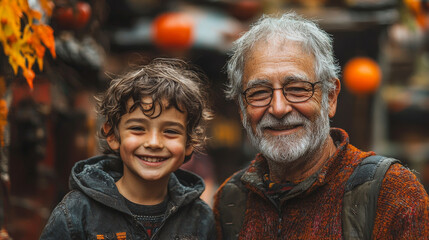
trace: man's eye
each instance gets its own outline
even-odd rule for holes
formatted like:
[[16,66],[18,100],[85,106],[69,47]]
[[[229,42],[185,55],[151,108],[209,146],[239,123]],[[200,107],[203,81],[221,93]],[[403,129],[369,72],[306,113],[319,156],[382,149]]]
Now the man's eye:
[[265,89],[265,88],[263,89],[252,89],[247,93],[247,97],[251,99],[257,99],[269,97],[271,95],[271,91],[269,89]]
[[[311,95],[312,93],[311,89],[300,87],[287,87],[289,88],[285,88],[285,95],[289,97],[289,98],[293,97],[298,98],[305,98]],[[300,101],[302,99],[295,99],[296,101]]]
[[289,87],[285,88],[285,90],[286,92],[299,93],[311,91],[312,90],[306,89],[308,88],[298,87]]

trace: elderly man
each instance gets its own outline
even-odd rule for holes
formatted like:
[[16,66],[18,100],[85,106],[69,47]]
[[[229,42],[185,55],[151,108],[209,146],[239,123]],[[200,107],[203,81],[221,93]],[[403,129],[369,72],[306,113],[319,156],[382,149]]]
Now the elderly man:
[[[335,115],[340,85],[338,77],[339,68],[333,56],[332,42],[328,34],[319,28],[316,24],[293,13],[288,13],[278,17],[263,16],[251,29],[235,42],[234,52],[227,66],[229,81],[227,96],[238,101],[242,122],[252,143],[260,152],[249,166],[233,175],[221,186],[216,195],[214,209],[217,221],[218,237],[222,239],[409,239],[429,239],[429,197],[413,173],[393,160],[385,164],[371,152],[364,152],[351,145],[347,134],[344,130],[330,127],[329,119]],[[366,189],[378,179],[378,187]],[[359,192],[349,193],[350,188],[355,190],[355,185]],[[383,171],[377,169],[380,165],[387,166]]]

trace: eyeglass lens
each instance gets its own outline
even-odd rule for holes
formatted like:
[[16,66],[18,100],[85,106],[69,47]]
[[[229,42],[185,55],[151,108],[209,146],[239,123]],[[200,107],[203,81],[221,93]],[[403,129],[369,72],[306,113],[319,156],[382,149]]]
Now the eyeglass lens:
[[[283,93],[286,99],[290,102],[295,103],[302,102],[306,101],[311,98],[314,92],[314,86],[312,83],[303,81],[299,81],[295,82],[291,82],[283,86]],[[256,86],[248,89],[244,92],[247,103],[253,106],[266,106],[270,104],[272,97],[274,89],[270,87],[260,85],[262,86]]]

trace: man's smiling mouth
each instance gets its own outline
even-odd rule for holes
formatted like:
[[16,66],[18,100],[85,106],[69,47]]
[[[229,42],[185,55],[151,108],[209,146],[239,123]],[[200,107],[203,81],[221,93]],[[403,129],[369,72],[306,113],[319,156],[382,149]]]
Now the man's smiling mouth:
[[281,131],[294,129],[300,127],[304,125],[301,124],[298,124],[294,125],[288,125],[284,126],[286,125],[278,126],[271,126],[265,128],[272,131]]

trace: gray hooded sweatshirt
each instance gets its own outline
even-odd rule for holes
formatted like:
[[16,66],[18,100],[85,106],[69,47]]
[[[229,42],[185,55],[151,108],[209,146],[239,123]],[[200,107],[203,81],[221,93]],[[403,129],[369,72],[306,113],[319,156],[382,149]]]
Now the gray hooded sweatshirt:
[[129,239],[216,239],[213,213],[210,207],[199,198],[204,189],[203,179],[196,175],[179,169],[171,174],[168,186],[169,199],[165,216],[160,228],[149,238],[143,226],[129,210],[124,198],[119,192],[115,183],[122,175],[123,166],[122,162],[118,157],[109,155],[100,155],[76,163],[72,170],[70,178],[70,191],[56,207],[53,211],[39,239],[45,240],[52,239],[59,240],[74,239],[78,240],[89,239],[118,239],[122,240]]

